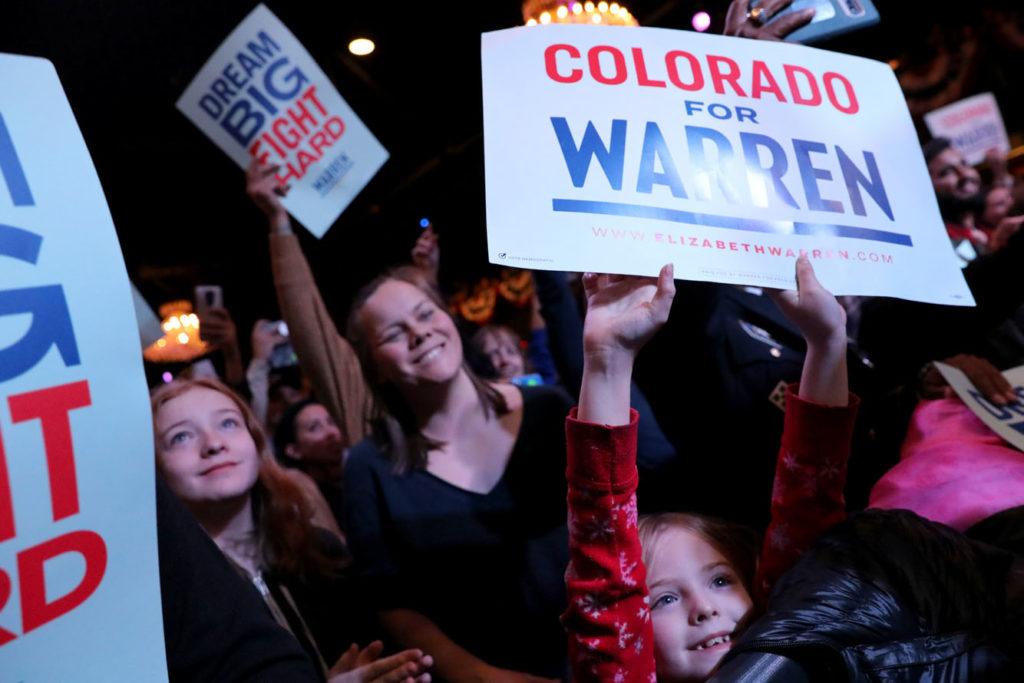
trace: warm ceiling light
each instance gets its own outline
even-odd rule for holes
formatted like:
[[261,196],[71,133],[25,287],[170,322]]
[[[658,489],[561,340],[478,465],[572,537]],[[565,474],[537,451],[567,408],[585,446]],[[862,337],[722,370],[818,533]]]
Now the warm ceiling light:
[[539,24],[595,24],[615,26],[638,26],[637,22],[619,1],[614,2],[589,0],[582,1],[578,0],[523,0],[522,11],[524,22],[529,26],[535,26]]
[[191,302],[184,300],[168,302],[159,308],[162,319],[161,325],[164,336],[145,349],[143,353],[146,360],[157,363],[180,362],[188,362],[205,354],[209,349],[207,344],[201,340],[199,332],[200,324],[198,317],[192,310]]
[[357,56],[365,56],[370,54],[375,50],[375,45],[373,41],[367,38],[356,38],[349,43],[348,48],[351,53]]

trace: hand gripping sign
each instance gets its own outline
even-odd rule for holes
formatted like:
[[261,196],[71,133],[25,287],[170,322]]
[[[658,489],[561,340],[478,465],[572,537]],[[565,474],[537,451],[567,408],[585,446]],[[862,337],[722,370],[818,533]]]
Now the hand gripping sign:
[[484,33],[482,42],[488,242],[491,262],[518,267],[654,275],[665,262],[674,262],[677,277],[747,285],[794,288],[794,258],[806,253],[825,284],[836,294],[887,295],[937,303],[971,305],[973,301],[949,244],[905,102],[891,69],[885,64],[803,46],[658,29],[548,25]]
[[156,546],[153,444],[147,394],[127,277],[113,226],[96,173],[53,66],[46,60],[0,54],[0,671],[5,681],[166,680]]
[[389,155],[337,91],[303,46],[264,5],[258,5],[216,50],[177,102],[177,107],[221,149],[245,169],[254,156],[262,162],[279,166],[278,180],[292,187],[283,203],[290,213],[316,236],[321,238],[387,159]]
[[1017,402],[1003,406],[996,405],[985,398],[963,371],[944,363],[934,362],[936,367],[964,403],[992,430],[1010,444],[1020,450],[1024,450],[1024,365],[1013,368],[1002,373],[1018,397]]

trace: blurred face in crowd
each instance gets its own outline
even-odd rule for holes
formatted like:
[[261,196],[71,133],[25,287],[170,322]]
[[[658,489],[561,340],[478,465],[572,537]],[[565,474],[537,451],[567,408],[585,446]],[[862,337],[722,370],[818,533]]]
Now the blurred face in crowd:
[[448,382],[457,375],[462,366],[462,348],[461,339],[451,317],[435,303],[431,297],[415,286],[400,280],[388,279],[369,296],[359,312],[360,325],[370,347],[372,359],[380,378],[403,389]]
[[480,350],[489,360],[501,379],[510,380],[525,373],[525,364],[522,352],[519,347],[519,339],[507,329],[499,328],[483,337]]
[[950,147],[944,150],[932,159],[928,166],[930,176],[937,195],[963,200],[977,196],[981,189],[981,179],[977,171],[969,164],[957,150]]
[[1007,216],[1013,206],[1014,202],[1011,190],[1005,187],[995,187],[988,192],[985,199],[985,206],[982,218],[983,223],[990,226],[997,226],[1001,220]]
[[647,567],[647,572],[658,679],[661,683],[679,683],[705,680],[732,646],[737,626],[752,608],[752,601],[734,568],[717,549],[700,535],[688,529],[670,526],[659,534]]
[[287,456],[307,463],[340,464],[343,449],[340,429],[325,407],[317,403],[311,403],[297,413],[294,426],[295,442],[285,447]]
[[194,387],[161,405],[154,416],[157,445],[157,462],[172,491],[187,504],[217,503],[247,497],[257,480],[259,469],[259,454],[241,411],[232,399],[218,391],[203,387]]

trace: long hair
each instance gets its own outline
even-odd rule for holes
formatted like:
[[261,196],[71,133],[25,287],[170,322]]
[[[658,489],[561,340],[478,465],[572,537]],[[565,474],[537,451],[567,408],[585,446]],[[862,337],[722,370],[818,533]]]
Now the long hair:
[[178,379],[155,389],[151,394],[151,408],[154,419],[163,405],[193,389],[201,388],[215,391],[229,398],[240,411],[246,427],[256,446],[259,460],[259,472],[257,482],[250,492],[259,552],[268,568],[276,573],[301,576],[316,575],[328,576],[336,574],[343,566],[339,561],[325,554],[318,540],[316,528],[311,523],[313,510],[299,487],[273,458],[266,435],[252,411],[243,399],[219,380],[208,378]]
[[[398,473],[426,466],[428,450],[444,445],[424,436],[419,430],[413,411],[397,387],[381,378],[372,355],[372,347],[361,325],[360,314],[367,301],[385,282],[393,280],[410,284],[425,294],[437,307],[442,315],[448,315],[447,308],[437,291],[427,283],[416,268],[404,266],[385,272],[361,288],[354,297],[346,325],[346,337],[356,351],[363,373],[374,397],[371,419],[373,434]],[[477,376],[463,359],[462,369],[471,380],[486,416],[503,414],[509,410],[505,399],[497,390]]]
[[758,555],[758,536],[753,530],[741,525],[712,517],[689,513],[669,512],[642,516],[638,519],[638,531],[642,548],[642,560],[645,566],[650,566],[655,548],[660,537],[665,531],[672,528],[681,529],[694,533],[715,548],[732,566],[749,595],[754,599],[755,593],[753,587]]

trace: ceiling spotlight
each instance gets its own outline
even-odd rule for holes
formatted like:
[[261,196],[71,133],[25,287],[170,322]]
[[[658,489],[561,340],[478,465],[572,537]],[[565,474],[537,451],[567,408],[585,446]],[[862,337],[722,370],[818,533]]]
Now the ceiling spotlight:
[[348,48],[351,53],[357,56],[365,56],[371,54],[375,49],[375,45],[373,41],[367,38],[356,38],[349,43]]

